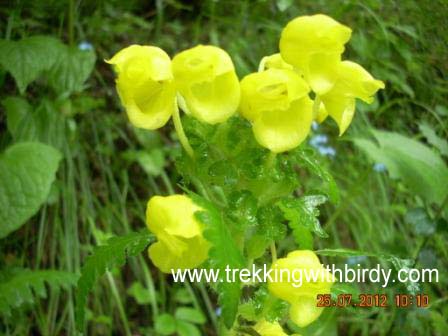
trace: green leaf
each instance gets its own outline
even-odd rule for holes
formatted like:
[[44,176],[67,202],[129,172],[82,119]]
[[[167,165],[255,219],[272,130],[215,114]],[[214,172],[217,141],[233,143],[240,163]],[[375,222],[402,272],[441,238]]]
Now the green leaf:
[[127,291],[127,293],[135,299],[137,303],[141,305],[145,305],[151,303],[153,300],[151,293],[147,288],[143,287],[141,283],[139,282],[134,282],[131,286]]
[[35,214],[43,203],[48,197],[52,183],[53,183],[61,156],[59,152],[54,148],[50,146],[35,142],[26,142],[11,145],[4,153],[0,154],[0,238],[4,237],[21,226],[31,217]]
[[63,45],[60,41],[52,37],[46,36],[35,36],[22,39],[18,41],[0,40],[0,65],[13,76],[21,94],[25,92],[27,86],[39,76],[42,72],[50,69],[58,58]]
[[326,183],[327,187],[327,193],[330,201],[335,204],[339,203],[340,198],[339,191],[338,187],[333,177],[323,166],[323,165],[316,156],[314,151],[303,149],[299,147],[294,153],[299,166],[304,166],[310,171],[318,176],[322,180]]
[[138,150],[139,151],[132,150],[126,151],[124,155],[125,159],[138,162],[142,169],[150,176],[159,176],[163,171],[165,164],[165,159],[164,154],[162,150],[157,148],[150,151],[146,151]]
[[158,334],[165,335],[169,335],[173,334],[176,330],[176,321],[172,315],[168,314],[161,314],[156,317],[155,324],[155,329]]
[[72,273],[54,270],[42,270],[16,269],[15,271],[0,274],[0,314],[7,316],[9,316],[13,308],[18,308],[25,303],[34,303],[36,297],[46,298],[47,292],[45,284],[46,282],[50,287],[55,288],[61,287],[67,289],[71,286],[75,286],[78,276]]
[[419,125],[419,129],[424,136],[430,144],[438,149],[442,155],[448,157],[448,141],[438,136],[434,130],[429,124],[425,123],[420,123]]
[[[319,212],[318,206],[326,202],[326,196],[320,195],[310,195],[308,196],[304,196],[298,199],[290,199],[284,200],[279,203],[280,208],[283,212],[285,217],[289,222],[289,224],[294,233],[295,237],[300,238],[300,228],[304,227],[311,231],[315,232],[320,237],[327,239],[328,235],[321,226],[318,218]],[[301,244],[298,240],[297,243]]]
[[94,67],[96,59],[95,53],[90,50],[81,50],[75,47],[71,47],[65,46],[62,51],[57,61],[52,68],[49,74],[49,84],[58,94],[70,94],[74,92],[79,92],[83,90],[84,83],[89,77]]
[[194,323],[201,324],[205,323],[206,319],[203,313],[200,311],[194,308],[186,307],[181,307],[177,309],[176,308],[175,315],[176,319]]
[[152,241],[153,237],[149,232],[145,232],[139,233],[133,232],[123,236],[110,238],[106,245],[95,247],[93,253],[86,260],[81,270],[81,276],[78,281],[76,295],[76,305],[75,310],[77,327],[80,331],[84,328],[85,316],[85,308],[88,294],[99,277],[103,275],[106,271],[116,267],[121,267],[126,261],[126,257],[135,256],[141,253],[148,245]]
[[187,322],[181,321],[177,321],[176,324],[177,328],[177,332],[179,336],[201,336],[201,333],[197,327],[193,324]]
[[385,164],[392,178],[399,178],[409,187],[412,192],[419,195],[427,201],[440,205],[443,201],[448,193],[448,169],[441,157],[429,148],[421,143],[417,141],[396,133],[374,130],[373,133],[378,142],[378,146],[372,141],[365,139],[354,139],[355,144],[364,151],[376,162]]
[[436,228],[436,223],[429,218],[428,214],[424,208],[415,208],[408,211],[405,216],[405,220],[411,227],[416,235],[430,236],[435,232]]
[[197,195],[189,193],[194,202],[205,210],[196,213],[196,217],[205,225],[204,236],[212,245],[209,252],[209,256],[210,264],[212,268],[221,270],[220,276],[223,281],[218,280],[217,288],[219,305],[222,307],[222,314],[226,327],[231,329],[237,313],[240,297],[240,281],[230,282],[222,278],[226,275],[224,271],[227,265],[232,269],[240,269],[245,267],[245,260],[223,220],[222,213],[209,202]]
[[42,99],[37,108],[33,108],[24,98],[18,97],[8,97],[1,102],[5,108],[7,117],[7,127],[16,142],[23,141],[37,141],[54,146],[59,149],[62,149],[63,140],[65,139],[65,117],[50,100]]

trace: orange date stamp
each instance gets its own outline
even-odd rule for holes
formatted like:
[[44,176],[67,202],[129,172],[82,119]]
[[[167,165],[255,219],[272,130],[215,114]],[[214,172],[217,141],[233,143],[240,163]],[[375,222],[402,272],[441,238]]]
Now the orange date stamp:
[[418,294],[414,295],[408,294],[394,294],[391,301],[386,294],[361,294],[354,296],[351,294],[340,294],[333,296],[330,294],[318,294],[316,298],[317,300],[316,307],[335,307],[339,308],[354,307],[368,308],[377,307],[386,308],[392,305],[399,308],[417,307],[422,308],[429,306],[429,296],[425,294]]

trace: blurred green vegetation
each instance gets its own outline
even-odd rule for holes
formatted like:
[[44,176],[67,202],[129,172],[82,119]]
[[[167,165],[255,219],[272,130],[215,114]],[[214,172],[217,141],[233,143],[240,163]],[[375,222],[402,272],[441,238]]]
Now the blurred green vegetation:
[[[334,149],[334,155],[323,156],[322,161],[335,178],[341,192],[339,205],[327,204],[321,208],[320,221],[330,238],[318,238],[316,248],[345,247],[375,253],[384,253],[415,260],[415,267],[439,268],[439,283],[425,284],[418,290],[431,296],[431,306],[426,309],[415,308],[327,309],[323,317],[301,334],[306,335],[448,335],[448,246],[447,199],[438,200],[435,204],[416,192],[411,180],[393,178],[355,145],[356,139],[372,137],[372,128],[396,132],[425,144],[446,162],[447,157],[448,119],[448,4],[445,0],[367,1],[219,0],[91,1],[23,0],[0,4],[0,33],[3,40],[17,40],[37,35],[53,36],[75,49],[89,49],[90,56],[75,56],[65,69],[61,64],[62,77],[57,74],[41,76],[20,91],[5,67],[0,68],[1,105],[0,124],[0,150],[4,150],[15,141],[36,139],[59,148],[63,156],[56,179],[41,210],[21,228],[0,241],[0,279],[11,279],[12,275],[3,270],[24,269],[36,270],[53,269],[78,273],[87,255],[113,235],[121,235],[144,228],[145,204],[151,195],[172,193],[180,180],[174,166],[174,158],[180,149],[168,127],[158,132],[148,132],[133,128],[126,119],[115,92],[113,71],[103,61],[125,46],[136,43],[156,45],[164,49],[172,56],[181,50],[199,44],[216,44],[227,50],[232,57],[240,77],[256,70],[261,57],[277,52],[279,35],[283,26],[292,18],[303,14],[326,13],[354,30],[346,57],[358,62],[386,84],[373,105],[358,105],[355,119],[347,134],[338,139],[336,125],[331,123],[319,127],[314,133],[327,136],[327,145]],[[130,259],[124,268],[111,270],[95,287],[88,304],[89,335],[152,334],[177,332],[181,335],[214,335],[216,315],[216,298],[208,294],[203,286],[175,284],[149,264],[145,255]],[[7,335],[75,335],[74,288],[61,289],[56,280],[48,288],[45,298],[36,298],[34,304],[26,300],[8,316],[0,314],[0,333]],[[30,131],[16,133],[6,116],[15,109],[32,111]],[[407,292],[404,285],[395,284],[384,291],[390,295]],[[361,285],[360,292],[381,292],[376,286]],[[280,255],[294,244],[290,237],[279,249]],[[315,181],[305,175],[301,183],[312,189]],[[85,67],[94,53],[97,57],[93,68]],[[68,83],[57,80],[71,74],[74,79]],[[376,264],[375,260],[359,259],[363,265]],[[177,329],[165,329],[177,320]],[[86,68],[87,78],[78,77]]]

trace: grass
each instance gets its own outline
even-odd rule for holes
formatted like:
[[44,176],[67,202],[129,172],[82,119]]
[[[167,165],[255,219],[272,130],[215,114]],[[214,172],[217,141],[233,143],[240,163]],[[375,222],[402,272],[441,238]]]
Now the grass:
[[[377,77],[386,80],[387,88],[380,95],[378,105],[361,106],[348,136],[338,140],[335,125],[325,126],[318,131],[328,134],[337,152],[336,158],[326,160],[340,187],[342,203],[337,206],[327,205],[322,209],[321,222],[331,239],[317,242],[318,247],[343,246],[366,251],[395,254],[404,258],[417,258],[418,265],[433,264],[441,271],[441,282],[423,287],[434,299],[430,310],[375,309],[363,311],[339,311],[328,317],[329,324],[337,318],[339,333],[346,335],[397,335],[401,334],[436,335],[447,329],[448,299],[446,276],[447,257],[446,230],[427,241],[414,233],[404,219],[408,209],[421,206],[435,216],[438,210],[424,203],[399,182],[390,179],[387,174],[374,171],[369,160],[347,140],[366,133],[370,127],[382,128],[422,138],[416,123],[426,120],[438,134],[446,138],[448,131],[446,119],[448,89],[445,76],[447,71],[447,5],[442,1],[260,1],[157,1],[148,3],[141,1],[111,1],[85,2],[71,0],[67,3],[62,1],[16,1],[0,6],[0,11],[7,20],[0,24],[1,37],[14,39],[37,34],[51,34],[75,45],[82,41],[91,42],[99,59],[85,91],[70,100],[71,112],[64,121],[63,162],[49,200],[32,220],[20,230],[1,242],[0,266],[20,266],[36,269],[55,268],[78,273],[86,255],[109,236],[123,234],[143,228],[146,202],[152,194],[168,195],[177,189],[178,178],[173,163],[173,156],[179,149],[168,131],[142,133],[128,125],[114,91],[112,70],[101,60],[108,58],[121,48],[133,43],[158,45],[172,54],[198,43],[212,43],[225,47],[232,56],[240,76],[255,70],[262,56],[275,52],[281,29],[288,20],[300,14],[324,12],[355,28],[354,37],[348,49],[348,56],[360,62]],[[215,300],[200,286],[173,284],[150,264],[145,255],[131,260],[125,268],[112,270],[99,283],[90,297],[89,307],[91,322],[88,335],[125,334],[153,334],[154,322],[160,314],[174,311],[179,304],[178,297],[183,292],[185,302],[204,312],[208,320],[202,328],[204,334],[215,334],[216,326]],[[16,311],[13,316],[0,322],[0,331],[6,335],[42,334],[43,335],[74,335],[74,291],[51,290],[47,298],[32,308]],[[148,175],[137,162],[126,158],[125,151],[150,150],[159,148],[164,154],[164,165],[160,174]],[[127,291],[135,283],[140,284],[150,299],[140,306]],[[1,71],[2,98],[17,93],[11,78]],[[48,92],[34,84],[26,95],[31,101]],[[2,134],[0,143],[3,149],[9,140]],[[387,292],[396,293],[405,289],[393,286]],[[0,116],[0,129],[5,129],[5,117]]]

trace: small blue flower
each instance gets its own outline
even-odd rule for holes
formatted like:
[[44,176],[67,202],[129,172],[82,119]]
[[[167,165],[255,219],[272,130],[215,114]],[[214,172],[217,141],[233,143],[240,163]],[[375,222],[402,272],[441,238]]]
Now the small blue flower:
[[222,311],[221,307],[217,307],[215,311],[215,312],[218,317],[221,316]]
[[93,45],[90,43],[86,41],[81,41],[83,42],[79,43],[78,48],[79,49],[84,51],[93,50]]
[[373,170],[375,170],[377,172],[385,172],[387,169],[386,165],[383,163],[375,163],[373,166]]
[[361,263],[367,259],[367,257],[365,256],[353,256],[348,258],[347,259],[347,264],[350,265],[356,265]]
[[323,134],[317,134],[312,137],[309,142],[311,146],[312,146],[316,148],[323,144],[326,144],[328,141],[328,139],[327,135]]
[[312,124],[312,129],[313,131],[317,131],[319,127],[319,123],[318,123],[315,121],[313,121]]
[[336,151],[333,147],[327,146],[319,146],[317,148],[320,154],[324,156],[329,156],[334,157],[336,155]]

